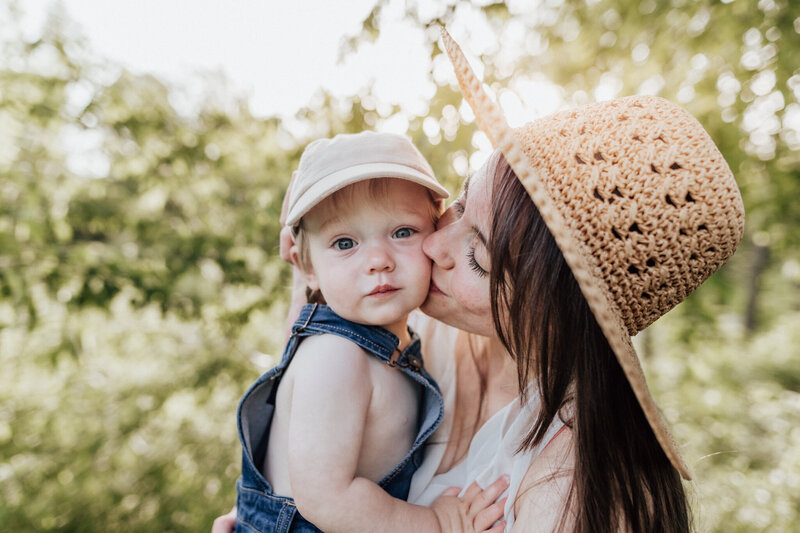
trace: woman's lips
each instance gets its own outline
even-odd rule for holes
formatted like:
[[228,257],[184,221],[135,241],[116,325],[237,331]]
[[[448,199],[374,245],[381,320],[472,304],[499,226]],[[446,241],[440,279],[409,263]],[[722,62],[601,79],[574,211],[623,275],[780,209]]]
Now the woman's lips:
[[443,293],[438,287],[435,282],[431,279],[429,290],[429,294],[443,294]]
[[368,295],[371,296],[375,296],[379,297],[383,296],[387,296],[397,291],[399,289],[387,284],[383,284],[385,285],[380,285],[374,288]]

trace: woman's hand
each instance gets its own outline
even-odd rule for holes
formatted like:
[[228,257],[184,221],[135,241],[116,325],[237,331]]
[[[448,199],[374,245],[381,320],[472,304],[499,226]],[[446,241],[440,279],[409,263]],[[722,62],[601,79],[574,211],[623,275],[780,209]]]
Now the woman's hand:
[[291,227],[283,226],[279,234],[280,254],[280,258],[296,267],[295,259],[296,245],[292,234]]
[[285,225],[286,217],[288,213],[288,204],[289,198],[296,174],[296,170],[293,174],[284,197],[280,217],[280,223],[282,227],[279,236],[279,253],[281,258],[292,265],[292,281],[290,301],[285,327],[285,335],[284,342],[289,338],[291,327],[298,316],[302,307],[306,302],[305,294],[306,290],[305,278],[299,268],[297,262],[297,247],[292,234],[291,228]]
[[476,482],[469,486],[462,498],[458,497],[460,490],[457,486],[446,489],[439,498],[434,501],[431,508],[435,513],[442,532],[477,532],[502,533],[505,527],[505,521],[500,521],[503,517],[505,504],[507,497],[496,499],[509,487],[509,477],[505,474],[485,489],[481,489]]
[[211,533],[233,533],[235,528],[236,514],[236,510],[234,507],[228,514],[220,516],[214,520],[212,527]]
[[293,253],[295,247],[295,243],[292,235],[291,228],[286,226],[286,218],[288,214],[288,204],[290,195],[297,171],[293,172],[284,197],[279,220],[281,227],[279,238],[280,250],[280,256],[283,260],[296,266]]

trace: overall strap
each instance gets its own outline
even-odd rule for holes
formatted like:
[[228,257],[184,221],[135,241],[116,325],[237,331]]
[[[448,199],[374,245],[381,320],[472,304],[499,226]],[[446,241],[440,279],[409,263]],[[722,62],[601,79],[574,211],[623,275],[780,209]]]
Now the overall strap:
[[328,306],[314,303],[305,305],[302,309],[298,318],[292,326],[290,343],[299,341],[302,337],[321,334],[333,334],[347,339],[356,344],[390,366],[408,367],[416,371],[422,367],[422,360],[420,354],[420,341],[417,335],[412,332],[412,339],[408,346],[402,351],[398,350],[399,340],[397,336],[382,327],[359,324],[343,318],[337,314]]

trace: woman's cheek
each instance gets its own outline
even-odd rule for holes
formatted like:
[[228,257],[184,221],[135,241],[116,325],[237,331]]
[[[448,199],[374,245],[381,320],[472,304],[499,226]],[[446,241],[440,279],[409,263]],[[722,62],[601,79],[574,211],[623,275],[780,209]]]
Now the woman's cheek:
[[489,337],[496,337],[489,296],[489,276],[481,278],[471,269],[467,268],[454,277],[453,296],[461,310],[458,317],[461,322],[461,328],[477,334]]
[[470,269],[460,269],[455,277],[453,287],[453,294],[459,303],[469,311],[473,313],[480,313],[490,310],[488,278],[481,278]]

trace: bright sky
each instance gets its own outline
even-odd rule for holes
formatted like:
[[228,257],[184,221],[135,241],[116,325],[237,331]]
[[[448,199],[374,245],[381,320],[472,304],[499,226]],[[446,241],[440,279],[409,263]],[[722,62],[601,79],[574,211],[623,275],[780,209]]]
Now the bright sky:
[[[356,35],[377,0],[224,0],[21,0],[16,3],[24,12],[22,36],[31,42],[40,36],[42,25],[55,6],[61,5],[77,36],[85,37],[90,55],[138,73],[149,73],[180,88],[185,100],[173,104],[192,112],[192,96],[202,97],[210,86],[206,73],[223,73],[229,84],[221,89],[222,97],[244,96],[256,116],[282,116],[286,128],[301,137],[305,135],[303,122],[292,119],[298,109],[308,104],[322,86],[337,95],[354,95],[371,86],[378,113],[389,104],[399,105],[402,112],[380,121],[375,129],[405,133],[410,115],[425,116],[436,86],[430,79],[430,58],[423,29],[403,20],[407,0],[390,0],[382,13],[380,38],[374,43],[365,43],[342,63],[338,63],[342,38]],[[563,103],[562,90],[535,73],[516,78],[509,90],[496,95],[513,127],[555,110]],[[482,75],[482,64],[473,56],[498,45],[498,37],[474,4],[459,8],[447,28],[459,39],[478,75]],[[90,131],[73,131],[65,135],[70,168],[79,174],[103,176],[107,170],[107,161],[101,150],[101,136]],[[478,131],[472,141],[477,151],[455,165],[459,173],[478,168],[492,149],[487,137]],[[426,117],[422,128],[435,144],[442,138],[440,132],[457,123],[453,108],[447,117]],[[452,68],[442,55],[432,68],[436,83],[456,82]],[[444,2],[429,0],[416,4],[424,19],[444,15]],[[515,20],[511,37],[524,40],[528,31],[521,20]],[[473,115],[466,104],[458,110],[469,121]]]
[[[139,73],[151,73],[179,84],[199,72],[223,72],[237,93],[247,96],[256,115],[290,115],[307,103],[321,85],[341,94],[353,94],[373,80],[381,100],[399,103],[424,93],[429,59],[421,45],[421,30],[395,25],[385,30],[376,46],[368,45],[343,64],[336,64],[342,37],[357,34],[363,20],[373,7],[375,0],[304,0],[300,1],[254,0],[60,0],[69,17],[88,40],[91,53]],[[27,15],[26,34],[35,35],[48,11],[58,0],[26,0],[20,3]]]
[[[225,98],[245,97],[256,116],[281,116],[287,129],[303,137],[303,122],[292,119],[298,109],[309,103],[322,86],[337,95],[354,95],[371,85],[379,115],[387,104],[399,104],[401,112],[376,124],[377,130],[405,132],[411,115],[426,116],[427,102],[436,89],[429,77],[430,59],[422,29],[403,21],[407,0],[390,0],[382,15],[380,36],[376,43],[365,43],[342,63],[337,63],[343,37],[356,35],[377,0],[0,0],[0,5],[11,2],[26,13],[22,29],[25,40],[36,40],[48,12],[60,3],[77,32],[87,39],[90,54],[138,73],[151,73],[181,89],[181,100],[173,103],[180,110],[192,113],[192,99],[210,91]],[[501,35],[487,25],[476,6],[492,0],[479,0],[459,7],[447,26],[471,58],[493,47],[497,51],[515,50],[529,42],[530,32],[523,15],[510,19]],[[496,95],[512,127],[556,110],[565,104],[563,91],[539,73],[519,73]],[[772,154],[773,134],[763,130],[775,122],[764,119],[783,107],[783,99],[777,105],[771,103],[745,117],[745,129],[752,132],[750,141]],[[585,94],[576,100],[605,100],[617,96],[623,84],[612,72],[604,74],[591,97]],[[420,0],[414,4],[424,18],[443,15],[442,0]],[[442,56],[432,67],[437,84],[453,80],[452,68]],[[448,117],[426,117],[422,126],[433,141]],[[769,94],[775,84],[774,73],[766,69],[753,88]],[[800,130],[800,108],[793,104],[786,112],[784,127]],[[645,81],[637,92],[656,95],[664,84],[660,75]],[[478,133],[472,143],[483,154],[490,150],[488,139]],[[222,73],[228,81],[227,87],[209,83],[208,73]],[[536,1],[514,0],[528,15],[536,13]],[[635,47],[633,61],[645,61],[648,47]],[[683,104],[695,95],[691,86],[676,95]],[[96,147],[100,138],[89,139],[90,132],[84,132],[81,143]],[[469,120],[471,113],[465,104],[458,111]],[[475,168],[481,157],[475,153],[468,166]],[[481,76],[480,61],[471,62]],[[497,67],[502,53],[493,55]],[[69,151],[89,152],[74,147]]]

